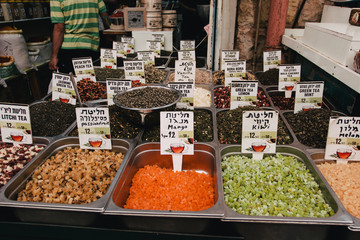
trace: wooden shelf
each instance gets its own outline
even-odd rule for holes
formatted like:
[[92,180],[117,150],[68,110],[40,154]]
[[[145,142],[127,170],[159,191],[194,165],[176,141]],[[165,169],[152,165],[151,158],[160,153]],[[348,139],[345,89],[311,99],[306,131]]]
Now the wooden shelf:
[[0,24],[17,23],[22,23],[30,21],[32,22],[34,21],[49,20],[50,20],[50,17],[41,17],[43,18],[39,18],[25,19],[16,20],[6,21],[0,21]]

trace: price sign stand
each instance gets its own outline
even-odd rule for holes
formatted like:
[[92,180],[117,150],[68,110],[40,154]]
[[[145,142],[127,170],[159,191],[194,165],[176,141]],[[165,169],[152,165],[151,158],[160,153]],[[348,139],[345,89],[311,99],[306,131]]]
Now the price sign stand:
[[144,62],[139,60],[140,61],[124,61],[125,80],[126,79],[133,81],[135,83],[142,82],[140,83],[145,83],[145,77]]
[[241,145],[242,149],[242,153],[251,153],[254,159],[258,160],[263,158],[264,153],[276,153],[276,141],[277,137],[278,117],[278,111],[244,111],[242,118],[242,143]]
[[232,81],[230,87],[231,85],[230,102],[230,109],[232,110],[242,106],[255,106],[255,104],[257,100],[258,82],[256,81]]
[[184,61],[176,60],[175,63],[175,82],[195,82],[196,62],[194,61]]
[[281,63],[281,50],[276,50],[274,51],[264,51],[263,54],[263,70],[264,72],[269,70],[273,68],[278,68],[278,67]]
[[83,58],[73,58],[72,61],[76,77],[76,82],[80,81],[81,80],[90,80],[96,82],[95,72],[93,66],[92,58],[90,57],[85,57]]
[[79,137],[80,148],[85,149],[112,149],[111,142],[110,127],[109,112],[108,108],[95,108],[88,107],[84,108],[80,107],[81,108],[76,108],[76,114]]
[[297,83],[296,91],[295,92],[295,96],[294,113],[297,113],[303,111],[307,111],[318,108],[321,108],[322,104],[323,93],[324,87],[324,82],[300,82],[302,83]]
[[193,122],[194,116],[192,111],[185,111],[177,112],[165,111],[160,113],[160,149],[161,155],[172,155],[173,165],[173,171],[182,171],[182,155],[194,155],[194,126]]
[[296,84],[301,81],[300,80],[301,69],[301,65],[293,65],[287,64],[289,65],[280,65],[279,68],[279,77],[278,90],[281,91],[285,91],[285,98],[291,98],[292,92],[296,90]]
[[33,142],[32,136],[32,132],[30,120],[30,115],[29,106],[24,104],[0,103],[0,118],[1,136],[3,142],[13,143],[14,145],[23,144],[32,144]]
[[76,92],[72,79],[72,75],[54,72],[52,74],[52,101],[57,101],[57,100],[62,102],[67,103],[74,105],[76,105]]
[[129,80],[117,79],[111,78],[107,78],[106,81],[107,90],[107,94],[108,106],[113,105],[115,104],[113,100],[113,99],[117,93],[124,91],[125,91],[131,88],[131,81]]
[[360,161],[360,117],[330,117],[329,123],[328,134],[325,152],[325,160],[335,160],[339,164],[345,164],[349,161]]
[[182,96],[181,100],[176,104],[177,108],[181,108],[180,109],[184,108],[193,110],[194,108],[194,82],[170,82],[168,85],[168,86],[177,90],[181,92]]

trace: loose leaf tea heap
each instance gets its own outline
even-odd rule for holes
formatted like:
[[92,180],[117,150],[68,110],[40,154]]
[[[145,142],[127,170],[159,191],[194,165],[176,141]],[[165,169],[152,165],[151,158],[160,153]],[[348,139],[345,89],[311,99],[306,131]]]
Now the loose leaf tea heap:
[[280,107],[278,108],[281,110],[292,110],[294,109],[295,99],[294,97],[289,98],[285,98],[284,93],[280,93],[278,94],[270,95],[271,99],[273,102],[274,106]]
[[[205,70],[196,69],[195,74],[195,84],[210,84],[210,72]],[[166,80],[166,84],[168,84],[170,82],[174,82],[175,80],[175,73],[173,72],[171,73],[170,73]]]
[[291,126],[299,141],[304,145],[316,148],[325,148],[327,135],[328,131],[328,127],[330,116],[340,116],[340,113],[332,112],[331,110],[323,109],[315,109],[308,111],[303,111],[296,114],[292,112],[284,113],[284,115]]
[[126,107],[133,108],[138,108],[145,109],[158,107],[165,106],[169,104],[173,103],[179,98],[178,92],[168,89],[164,88],[148,87],[141,87],[135,89],[131,91],[124,92],[123,94],[119,94],[116,98],[116,102],[121,105]]
[[167,73],[165,70],[162,70],[154,67],[150,65],[145,65],[145,77],[146,83],[161,83],[165,80]]
[[[252,110],[260,110],[260,108],[254,107],[248,106],[250,107],[244,107],[226,111],[222,111],[217,114],[217,122],[218,138],[220,143],[225,144],[241,144],[242,126],[242,112]],[[278,124],[277,139],[277,144],[281,145],[285,144],[289,144],[293,141],[291,136],[284,122],[279,118]]]
[[97,82],[98,81],[103,81],[105,82],[107,78],[115,78],[119,79],[119,78],[123,77],[124,73],[124,70],[122,69],[116,69],[98,68],[94,68],[96,77]]
[[58,101],[53,101],[49,102],[43,102],[35,104],[30,107],[30,113],[33,135],[36,136],[55,136],[61,134],[76,120],[75,107],[74,105],[69,104]]
[[277,69],[270,69],[270,70],[263,72],[258,72],[256,75],[256,76],[260,82],[264,85],[278,85],[279,77],[279,70]]
[[[213,85],[225,85],[225,70],[221,70],[219,71],[213,72],[212,77]],[[256,80],[255,76],[251,73],[250,72],[246,72],[246,77],[243,79],[248,80]]]

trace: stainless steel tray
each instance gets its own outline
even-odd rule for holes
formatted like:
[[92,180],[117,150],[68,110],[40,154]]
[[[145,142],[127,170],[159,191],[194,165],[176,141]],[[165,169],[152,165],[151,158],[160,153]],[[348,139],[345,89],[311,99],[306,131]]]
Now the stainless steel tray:
[[[327,183],[322,175],[313,163],[304,152],[297,148],[289,146],[277,146],[277,153],[281,153],[283,155],[291,155],[304,163],[319,185],[326,201],[334,209],[335,215],[325,218],[297,217],[260,216],[251,216],[237,213],[225,205],[225,216],[224,221],[243,222],[269,223],[292,224],[307,224],[330,225],[344,225],[346,226],[353,223],[351,216],[349,215],[340,201]],[[240,149],[241,145],[231,146],[225,147],[221,149],[219,158],[221,159],[226,156],[237,155],[244,155],[249,156],[251,155],[241,154]]]
[[[325,153],[325,149],[319,150],[321,149],[314,151],[309,155],[314,162],[316,166],[319,164],[326,162],[332,163],[336,164],[334,160],[324,160]],[[356,231],[360,231],[360,218],[355,217],[355,216],[348,212],[349,215],[353,218],[354,224],[350,225],[349,228],[351,230]],[[331,186],[328,182],[327,184],[331,187]],[[327,183],[325,176],[324,178]],[[321,172],[320,169],[319,172]]]
[[0,206],[4,206],[12,208],[14,215],[21,221],[53,224],[80,225],[89,225],[96,221],[97,219],[104,210],[107,202],[115,185],[116,181],[120,176],[126,161],[134,144],[128,141],[122,140],[112,140],[112,151],[124,153],[125,157],[116,174],[113,181],[105,195],[98,200],[94,202],[86,204],[64,204],[16,201],[16,198],[18,193],[23,190],[28,180],[36,169],[55,153],[68,147],[79,147],[79,142],[78,138],[72,137],[55,139],[50,145],[29,164],[25,167],[21,173],[9,181],[8,185],[1,189],[0,194]]
[[146,165],[156,165],[170,169],[172,169],[172,164],[171,155],[160,155],[160,143],[146,143],[138,146],[134,149],[124,169],[123,173],[118,181],[112,196],[105,210],[104,214],[109,215],[116,215],[119,222],[123,223],[127,227],[131,229],[173,232],[202,232],[212,219],[223,218],[223,210],[224,204],[222,196],[220,192],[221,181],[219,173],[220,171],[219,166],[216,160],[216,148],[210,144],[195,143],[195,148],[194,155],[188,155],[183,157],[183,170],[194,170],[204,172],[211,175],[214,179],[215,189],[215,205],[208,209],[201,211],[177,211],[143,210],[127,209],[123,208],[129,195],[131,184],[133,177],[138,170]]

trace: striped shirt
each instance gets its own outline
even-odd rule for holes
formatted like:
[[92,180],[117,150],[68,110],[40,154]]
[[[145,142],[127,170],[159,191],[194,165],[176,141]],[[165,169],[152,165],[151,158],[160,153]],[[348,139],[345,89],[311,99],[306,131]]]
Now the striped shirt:
[[65,23],[65,29],[64,40],[62,44],[62,49],[89,49],[97,51],[99,44],[99,22],[98,18],[100,13],[106,12],[106,8],[103,0],[50,0],[51,18],[52,23]]

